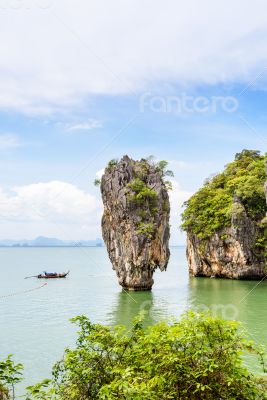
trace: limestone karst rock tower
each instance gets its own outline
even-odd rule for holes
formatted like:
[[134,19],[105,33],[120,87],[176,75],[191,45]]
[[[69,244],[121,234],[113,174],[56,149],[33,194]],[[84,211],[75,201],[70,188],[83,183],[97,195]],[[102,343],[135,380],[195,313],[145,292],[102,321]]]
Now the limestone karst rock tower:
[[111,161],[106,169],[101,181],[101,191],[104,207],[104,213],[102,219],[102,231],[110,259],[115,270],[120,284],[125,290],[151,290],[153,283],[153,273],[158,268],[163,271],[167,268],[169,257],[169,223],[170,205],[163,169],[144,159],[137,161],[132,160],[127,155],[118,162]]
[[267,243],[267,218],[266,214],[267,194],[266,175],[264,165],[264,158],[259,151],[245,149],[240,153],[236,154],[235,160],[227,165],[222,173],[218,174],[205,183],[203,187],[188,200],[183,215],[183,227],[187,233],[187,256],[190,275],[197,276],[218,277],[236,279],[265,279],[267,263],[266,253]]

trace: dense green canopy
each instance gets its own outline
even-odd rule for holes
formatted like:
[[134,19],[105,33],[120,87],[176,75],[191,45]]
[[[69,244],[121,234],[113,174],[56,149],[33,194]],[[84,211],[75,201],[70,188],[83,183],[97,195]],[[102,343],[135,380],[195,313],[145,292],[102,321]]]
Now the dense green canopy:
[[21,374],[22,366],[14,363],[11,357],[0,363],[0,400],[8,400],[22,398],[26,400],[190,400],[212,400],[217,399],[238,400],[259,400],[267,399],[267,384],[265,376],[257,377],[248,370],[243,361],[243,356],[247,351],[257,356],[263,372],[266,372],[263,348],[246,339],[244,333],[237,322],[224,320],[209,313],[188,312],[179,320],[174,320],[170,323],[160,322],[147,328],[143,327],[142,316],[137,317],[131,327],[118,326],[112,327],[92,323],[85,315],[72,320],[80,327],[76,347],[65,350],[64,358],[54,366],[52,380],[47,379],[33,386],[28,386],[26,396],[19,397],[15,396],[15,386],[22,378]]
[[134,400],[211,400],[215,399],[240,400],[266,399],[266,386],[264,378],[257,378],[247,370],[242,360],[242,353],[248,351],[257,353],[264,369],[264,356],[261,349],[256,349],[252,342],[246,340],[235,321],[224,321],[209,314],[200,314],[189,312],[178,321],[171,323],[161,322],[147,329],[143,328],[141,319],[137,318],[130,329],[118,326],[113,328],[91,323],[85,316],[74,319],[80,328],[76,349],[66,350],[64,359],[54,367],[52,382],[45,381],[35,386],[29,387],[27,400]]
[[237,153],[234,161],[228,164],[223,171],[205,182],[204,186],[195,193],[185,204],[185,209],[182,215],[182,228],[187,231],[193,232],[201,239],[207,238],[217,231],[224,227],[230,226],[231,220],[233,200],[236,195],[243,204],[248,215],[253,219],[260,222],[265,217],[266,203],[264,189],[264,183],[266,180],[266,174],[264,162],[265,157],[261,155],[259,151],[251,150],[244,150],[240,153]]

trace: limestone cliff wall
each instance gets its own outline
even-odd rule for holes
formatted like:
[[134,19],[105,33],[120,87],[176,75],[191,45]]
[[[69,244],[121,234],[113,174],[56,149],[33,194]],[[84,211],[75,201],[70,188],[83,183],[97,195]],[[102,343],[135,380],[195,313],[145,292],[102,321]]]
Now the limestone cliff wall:
[[[170,209],[168,193],[161,176],[155,167],[145,162],[136,162],[125,155],[118,164],[106,169],[101,182],[101,190],[104,207],[104,212],[102,220],[102,228],[103,238],[106,244],[109,256],[118,278],[120,285],[124,288],[130,290],[150,290],[153,284],[153,273],[157,267],[162,271],[166,269],[169,258],[169,215]],[[138,204],[131,200],[132,192],[128,185],[136,178],[142,179],[145,184],[156,193],[153,206],[148,207],[146,203]]]
[[188,232],[187,239],[187,255],[190,274],[194,276],[220,277],[236,279],[261,279],[265,277],[266,273],[266,262],[264,254],[266,250],[263,246],[257,247],[257,241],[258,237],[263,237],[263,227],[259,225],[258,221],[254,221],[248,217],[244,208],[237,199],[233,206],[234,210],[232,217],[231,226],[221,230],[207,240],[200,240],[195,234]]

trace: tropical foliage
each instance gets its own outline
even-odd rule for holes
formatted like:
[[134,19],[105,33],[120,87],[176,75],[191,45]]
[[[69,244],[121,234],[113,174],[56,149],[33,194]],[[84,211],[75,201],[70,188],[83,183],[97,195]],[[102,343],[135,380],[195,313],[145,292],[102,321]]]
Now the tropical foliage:
[[208,238],[215,232],[224,227],[230,226],[232,213],[238,211],[233,201],[234,198],[238,198],[250,217],[259,222],[264,218],[266,210],[266,202],[264,192],[264,183],[266,180],[266,173],[264,163],[265,157],[261,155],[259,151],[249,150],[244,150],[240,153],[236,154],[234,161],[226,166],[224,171],[207,180],[202,188],[195,193],[185,204],[185,209],[182,215],[182,229],[193,232],[200,238]]
[[237,323],[224,321],[208,314],[197,314],[189,311],[181,320],[170,323],[161,322],[152,327],[143,329],[141,317],[135,320],[130,331],[120,325],[113,328],[91,323],[84,315],[73,320],[80,329],[76,349],[66,349],[64,358],[54,368],[52,382],[45,381],[38,385],[29,387],[27,400],[37,399],[42,400],[84,400],[88,399],[109,400],[168,400],[172,399],[195,400],[206,399],[249,400],[266,399],[266,385],[264,379],[258,379],[249,372],[243,363],[242,356],[245,351],[256,352],[264,369],[263,354],[260,349],[255,348],[252,342],[246,340]]
[[143,234],[147,235],[147,237],[151,238],[153,235],[155,228],[154,224],[153,223],[149,223],[139,222],[138,225],[137,234]]
[[100,186],[101,184],[101,180],[98,178],[97,177],[94,181],[94,185],[96,186]]
[[[264,353],[251,342],[246,340],[244,333],[237,322],[223,320],[210,314],[200,314],[189,312],[178,321],[161,322],[147,328],[143,327],[141,316],[137,317],[129,330],[123,326],[109,327],[93,323],[83,315],[72,320],[80,329],[75,349],[66,349],[63,359],[54,366],[52,381],[47,380],[27,388],[26,400],[139,400],[202,400],[224,399],[231,400],[254,400],[267,399],[265,378],[256,378],[243,364],[243,354],[248,351],[256,354],[265,373]],[[20,380],[21,365],[11,365],[10,359],[1,363],[7,373],[1,374],[1,383],[5,388]]]
[[22,364],[17,364],[12,360],[12,356],[10,354],[6,359],[0,362],[0,400],[15,399],[15,385],[22,380],[22,372],[23,368]]
[[111,159],[108,163],[107,167],[105,168],[110,169],[111,169],[117,165],[118,163],[118,159]]
[[152,155],[148,157],[147,156],[146,160],[149,164],[154,166],[159,174],[160,174],[163,181],[167,190],[172,190],[172,182],[165,178],[167,177],[174,177],[174,174],[172,170],[167,169],[169,163],[165,160],[163,160],[156,162],[154,160],[154,156]]
[[129,201],[134,202],[138,204],[144,204],[146,203],[149,207],[153,206],[154,203],[157,197],[157,193],[154,190],[147,186],[145,182],[139,178],[137,178],[133,180],[127,185],[128,189],[129,187],[133,193],[127,197]]

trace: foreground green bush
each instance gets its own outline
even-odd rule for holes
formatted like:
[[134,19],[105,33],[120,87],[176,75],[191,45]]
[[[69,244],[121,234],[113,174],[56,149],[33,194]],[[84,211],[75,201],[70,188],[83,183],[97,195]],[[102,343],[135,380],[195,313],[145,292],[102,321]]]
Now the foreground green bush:
[[110,328],[102,325],[93,324],[84,316],[73,319],[80,329],[77,346],[74,350],[66,349],[64,359],[55,366],[53,373],[53,381],[30,387],[27,399],[55,399],[66,400],[105,399],[150,400],[185,399],[228,399],[251,400],[267,398],[264,394],[265,390],[264,383],[251,374],[243,364],[241,356],[245,351],[252,351],[258,354],[260,362],[264,369],[263,354],[244,338],[237,323],[225,321],[207,314],[198,314],[191,312],[182,317],[180,321],[169,324],[162,322],[148,328],[144,329],[140,320],[136,320],[131,329],[127,331],[125,327]]
[[4,400],[15,399],[15,385],[22,380],[22,372],[23,368],[22,364],[15,364],[13,360],[11,355],[5,360],[0,362],[0,400]]

